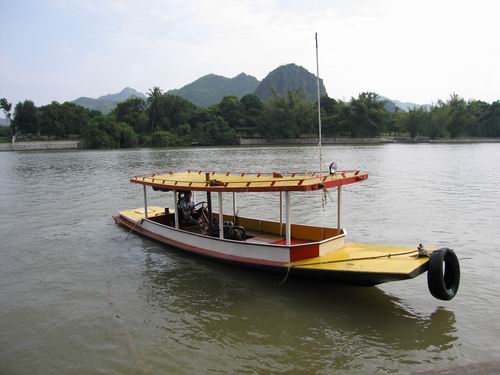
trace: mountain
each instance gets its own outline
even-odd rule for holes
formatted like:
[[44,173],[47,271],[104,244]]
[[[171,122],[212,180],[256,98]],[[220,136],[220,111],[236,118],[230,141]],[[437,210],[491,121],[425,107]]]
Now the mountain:
[[142,98],[140,99],[146,100],[146,96],[132,88],[127,87],[118,93],[101,96],[96,99],[92,98],[85,97],[81,97],[77,99],[72,101],[72,103],[79,105],[91,110],[95,110],[99,111],[103,113],[108,113],[112,111],[115,107],[117,103],[125,101],[132,97]]
[[390,112],[394,112],[396,111],[396,107],[401,111],[407,112],[411,109],[417,109],[423,106],[426,110],[430,110],[430,105],[426,104],[417,104],[409,102],[402,102],[397,100],[393,100],[383,96],[379,96],[380,101],[381,100],[385,100],[387,102],[384,106],[385,109]]
[[226,96],[231,95],[241,97],[247,94],[254,92],[260,82],[254,77],[241,72],[240,74],[232,78],[229,78],[213,74],[208,74],[181,88],[168,91],[168,94],[180,96],[201,107],[207,107],[218,103]]
[[[301,66],[292,63],[281,66],[269,73],[260,83],[255,92],[262,100],[265,100],[272,95],[273,90],[277,95],[284,95],[289,91],[298,90],[302,90],[308,99],[315,102],[317,99],[317,91],[316,76]],[[321,96],[327,95],[322,79],[320,79],[320,92]]]
[[8,126],[9,124],[7,119],[5,118],[1,118],[0,116],[0,126]]

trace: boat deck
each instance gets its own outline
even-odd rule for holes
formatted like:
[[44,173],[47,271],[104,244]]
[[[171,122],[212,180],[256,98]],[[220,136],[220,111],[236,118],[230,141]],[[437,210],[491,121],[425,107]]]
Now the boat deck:
[[[285,240],[284,231],[282,236],[267,232],[247,228],[246,233],[248,237],[245,242],[265,244],[285,244]],[[158,220],[168,212],[164,207],[152,206],[148,208],[148,218],[168,225],[165,220]],[[138,221],[145,218],[143,207],[137,209],[121,211],[120,214],[129,218],[134,221]],[[292,245],[310,243],[315,242],[314,240],[292,238]],[[231,220],[231,217],[226,218]]]
[[293,267],[297,268],[306,269],[311,268],[332,271],[366,272],[375,273],[382,270],[386,273],[408,275],[428,262],[428,258],[424,257],[417,257],[418,253],[417,247],[405,246],[395,246],[376,244],[354,243],[345,243],[344,247],[328,254],[318,257],[292,262]]

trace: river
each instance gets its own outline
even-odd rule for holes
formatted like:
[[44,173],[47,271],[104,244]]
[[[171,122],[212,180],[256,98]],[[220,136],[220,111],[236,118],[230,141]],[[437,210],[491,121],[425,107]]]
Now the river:
[[[310,171],[317,167],[313,147],[245,147],[90,151],[0,152],[0,374],[165,374],[216,373],[317,373],[382,374],[436,369],[496,359],[500,352],[500,191],[500,144],[432,145],[387,145],[369,146],[325,146],[323,150],[325,160],[336,160],[341,168],[366,170],[370,176],[367,181],[344,187],[344,223],[349,241],[410,245],[435,245],[453,247],[461,260],[462,279],[458,295],[450,302],[436,300],[428,293],[425,274],[413,280],[364,289],[291,279],[278,286],[283,276],[239,269],[190,255],[131,233],[115,224],[110,216],[121,210],[143,205],[142,188],[127,181],[134,175],[170,170],[205,169],[240,171]],[[336,204],[330,200],[323,211],[319,193],[296,193],[292,195],[292,218],[293,222],[336,225]],[[236,194],[241,215],[278,219],[279,210],[276,193],[255,194]],[[150,193],[150,204],[170,205],[171,194]]]

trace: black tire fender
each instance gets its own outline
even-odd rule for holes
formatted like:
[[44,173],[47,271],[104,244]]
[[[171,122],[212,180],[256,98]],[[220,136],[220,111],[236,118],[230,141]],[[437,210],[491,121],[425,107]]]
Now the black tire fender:
[[429,268],[427,274],[428,287],[431,294],[436,298],[442,300],[450,300],[454,298],[458,290],[460,282],[460,268],[459,261],[454,251],[448,248],[442,248],[432,252],[429,261]]

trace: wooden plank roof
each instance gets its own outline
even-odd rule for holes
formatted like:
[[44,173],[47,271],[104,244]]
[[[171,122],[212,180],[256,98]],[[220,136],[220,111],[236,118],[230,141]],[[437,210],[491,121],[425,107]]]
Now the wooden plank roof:
[[333,174],[325,174],[321,176],[317,173],[307,175],[294,173],[290,174],[268,173],[245,173],[192,171],[188,170],[183,172],[170,172],[155,174],[147,176],[137,176],[131,179],[130,182],[149,186],[161,190],[188,190],[222,192],[250,192],[285,191],[311,191],[359,182],[367,179],[369,174],[355,170],[339,171]]

